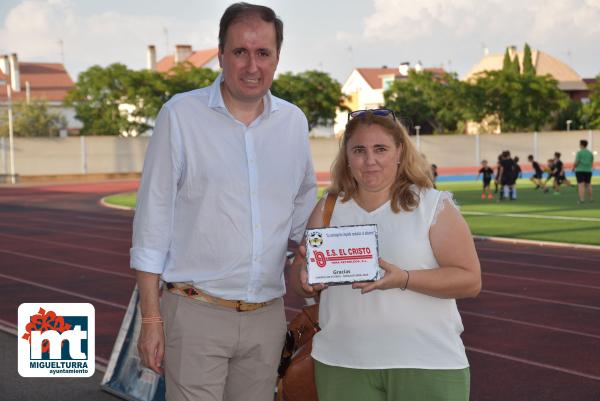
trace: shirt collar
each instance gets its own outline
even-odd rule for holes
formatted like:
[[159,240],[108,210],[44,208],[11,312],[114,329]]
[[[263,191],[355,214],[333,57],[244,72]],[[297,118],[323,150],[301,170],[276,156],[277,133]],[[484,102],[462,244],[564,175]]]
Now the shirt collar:
[[[211,85],[209,91],[209,96],[208,107],[215,109],[222,109],[226,111],[228,110],[224,102],[221,91],[221,83],[224,79],[222,71]],[[264,117],[267,113],[270,114],[280,109],[277,103],[276,99],[269,90],[263,97],[263,101],[266,107],[262,114]]]

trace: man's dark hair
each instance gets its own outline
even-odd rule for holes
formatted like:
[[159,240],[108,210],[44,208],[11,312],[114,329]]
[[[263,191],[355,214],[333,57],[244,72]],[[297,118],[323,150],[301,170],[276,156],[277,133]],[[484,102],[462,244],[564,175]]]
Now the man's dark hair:
[[559,152],[555,152],[554,155],[556,158],[560,158],[561,157],[561,153]]
[[283,22],[275,13],[271,8],[264,6],[251,4],[243,2],[233,4],[226,9],[220,21],[219,30],[219,49],[223,52],[226,39],[226,35],[230,25],[239,20],[251,16],[257,16],[267,23],[273,23],[275,28],[277,51],[279,54],[283,40]]
[[530,161],[534,159],[533,155],[528,155],[528,160],[530,160]]
[[588,145],[588,141],[586,140],[580,140],[580,145],[584,147],[587,147]]

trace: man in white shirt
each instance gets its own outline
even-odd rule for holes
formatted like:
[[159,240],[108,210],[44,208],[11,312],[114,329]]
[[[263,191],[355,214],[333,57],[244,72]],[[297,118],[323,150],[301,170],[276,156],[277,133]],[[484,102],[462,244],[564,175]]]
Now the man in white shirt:
[[[271,95],[269,91],[278,62],[283,35],[283,24],[270,8],[237,2],[229,7],[221,18],[219,36],[219,60],[223,71],[210,87],[176,95],[164,105],[158,116],[146,157],[135,213],[131,265],[136,271],[142,318],[138,348],[143,364],[158,372],[165,372],[168,401],[191,400],[263,401],[272,400],[278,364],[286,327],[282,298],[285,291],[283,272],[288,238],[299,243],[316,197],[316,185],[308,141],[308,125],[304,114],[295,106]],[[166,282],[159,307],[159,278]]]

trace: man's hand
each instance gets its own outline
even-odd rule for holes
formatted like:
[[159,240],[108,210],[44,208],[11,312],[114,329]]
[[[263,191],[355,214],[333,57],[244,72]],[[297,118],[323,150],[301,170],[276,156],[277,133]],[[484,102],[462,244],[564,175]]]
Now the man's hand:
[[318,293],[320,291],[328,287],[324,284],[308,285],[308,275],[306,267],[306,248],[304,245],[300,245],[297,250],[292,266],[292,274],[291,279],[297,281],[297,285],[292,286],[299,295],[305,298],[315,297]]
[[137,345],[139,355],[144,366],[149,368],[159,374],[163,374],[162,363],[164,355],[165,341],[163,329],[163,325],[160,323],[148,323],[146,324],[142,324],[141,330]]
[[352,287],[355,289],[361,289],[361,293],[365,294],[374,290],[385,290],[393,288],[405,288],[408,278],[408,272],[380,258],[379,259],[379,265],[385,272],[384,277],[373,282],[363,282],[353,283]]
[[[142,323],[137,345],[140,358],[145,366],[160,374],[163,372],[162,363],[164,355],[165,339],[162,322],[152,322],[150,323]],[[140,308],[142,317],[151,318],[156,318],[160,316],[159,297],[159,275],[138,270],[136,270],[136,277],[140,298]]]

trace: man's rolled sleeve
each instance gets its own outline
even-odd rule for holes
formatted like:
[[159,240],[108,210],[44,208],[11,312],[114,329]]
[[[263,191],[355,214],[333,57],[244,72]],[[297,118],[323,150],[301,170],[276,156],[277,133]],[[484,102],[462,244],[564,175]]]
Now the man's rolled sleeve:
[[167,253],[152,249],[131,247],[130,252],[130,264],[131,268],[149,273],[162,274],[167,254]]
[[176,121],[166,104],[160,112],[157,118],[155,128],[147,150],[140,187],[138,191],[135,215],[133,225],[132,247],[130,251],[130,267],[137,270],[153,273],[160,274],[164,271],[172,240],[175,206],[178,184],[182,170],[181,144]]

